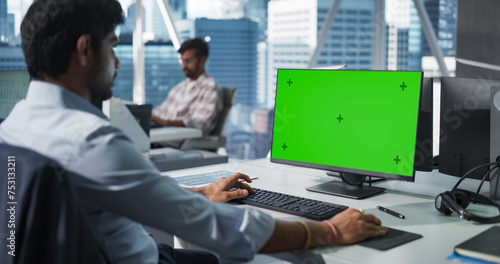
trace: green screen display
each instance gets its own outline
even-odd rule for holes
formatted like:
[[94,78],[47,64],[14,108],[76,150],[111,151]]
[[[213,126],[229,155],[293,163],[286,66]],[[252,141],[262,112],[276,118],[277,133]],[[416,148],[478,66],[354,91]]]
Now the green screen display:
[[278,69],[271,161],[280,162],[368,175],[393,178],[410,177],[409,181],[413,181],[414,171],[414,162],[422,73],[418,72],[322,70],[300,69]]

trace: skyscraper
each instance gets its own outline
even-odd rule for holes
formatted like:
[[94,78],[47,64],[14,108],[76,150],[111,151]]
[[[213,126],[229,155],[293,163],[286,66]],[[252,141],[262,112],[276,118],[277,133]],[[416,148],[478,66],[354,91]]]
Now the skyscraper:
[[257,91],[256,106],[262,108],[267,108],[267,71],[268,65],[267,42],[268,13],[268,2],[271,0],[253,0],[247,2],[244,9],[245,17],[251,20],[256,22],[258,26],[258,38],[257,61],[257,71],[256,75],[257,81],[256,88],[257,86]]
[[210,50],[208,60],[205,67],[208,73],[218,81],[223,86],[235,87],[237,90],[235,104],[242,104],[251,107],[255,107],[257,94],[256,89],[256,78],[257,46],[258,32],[257,23],[248,19],[237,19],[219,20],[202,18],[202,19],[180,21],[176,25],[183,38],[201,37],[208,42]]
[[[166,41],[171,39],[168,32],[165,22],[156,1],[143,1],[143,32],[149,33],[147,35],[150,39],[154,39]],[[169,3],[170,10],[173,16],[171,20],[175,21],[185,19],[187,15],[186,0],[170,0]],[[135,3],[127,7],[127,16],[124,25],[120,26],[125,37],[131,34],[135,27]]]
[[18,46],[9,46],[5,44],[1,45],[0,46],[0,71],[5,70],[25,70],[28,68],[27,67],[22,49]]
[[[120,39],[122,39],[127,42],[130,42],[132,39],[132,35],[135,28],[135,3],[134,3],[127,8],[127,16],[123,24],[119,26],[120,28]],[[143,25],[145,21],[144,16],[145,18],[145,11],[143,8]],[[143,27],[143,31],[144,33],[144,29]]]
[[[455,49],[456,23],[456,0],[423,0],[424,6],[428,14],[430,22],[438,40],[438,44],[444,55],[451,52],[452,54]],[[409,51],[410,55],[409,62],[409,70],[422,70],[422,56],[433,56],[429,45],[423,31],[421,21],[415,8],[412,3],[412,8],[410,12],[410,17],[411,19],[409,33]]]
[[399,27],[394,23],[389,23],[387,26],[388,30],[387,31],[387,70],[408,70],[409,66],[408,37],[409,28]]
[[[274,95],[276,76],[276,69],[281,68],[306,68],[317,43],[318,36],[331,4],[332,0],[303,1],[299,0],[286,0],[276,1],[269,1],[268,30],[269,63],[268,68],[268,106],[271,107],[274,103]],[[342,1],[326,40],[322,49],[316,66],[320,67],[347,64],[349,69],[372,69],[373,61],[374,8],[373,0],[350,0]]]
[[7,4],[7,0],[0,0],[0,42],[6,42],[9,36],[9,24],[8,17]]
[[438,23],[438,39],[439,45],[442,49],[445,56],[454,56],[455,54],[456,45],[457,13],[457,0],[440,0],[440,4],[439,8],[440,12]]
[[[168,32],[166,25],[159,9],[155,0],[150,9],[151,11],[151,15],[152,31],[155,35],[155,39],[171,39]],[[170,0],[168,1],[171,12],[173,16],[171,19],[175,21],[186,19],[187,15],[187,11],[186,0]]]
[[258,39],[259,42],[266,41],[267,39],[267,18],[268,2],[271,0],[253,0],[247,2],[244,9],[245,17],[251,20],[256,22],[258,25],[259,34]]
[[174,17],[173,19],[176,20],[186,19],[187,17],[187,0],[169,0],[169,5]]
[[[424,34],[419,16],[412,0],[397,0],[397,11],[389,12],[387,22],[392,33],[388,35],[389,46],[397,43],[397,48],[388,48],[388,67],[393,70],[422,70],[422,57],[427,56],[433,56],[428,43],[427,39]],[[454,56],[456,37],[456,0],[423,0],[424,6],[428,14],[432,27],[435,32],[438,41],[438,45],[441,49],[444,56]]]

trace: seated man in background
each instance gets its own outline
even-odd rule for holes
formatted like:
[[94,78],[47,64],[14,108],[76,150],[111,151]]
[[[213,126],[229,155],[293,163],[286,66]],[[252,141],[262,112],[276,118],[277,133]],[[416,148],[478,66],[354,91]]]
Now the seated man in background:
[[[118,42],[114,27],[123,22],[123,12],[117,0],[35,0],[25,15],[21,26],[22,46],[29,73],[35,79],[30,84],[26,99],[16,104],[10,115],[0,126],[0,142],[30,149],[55,160],[66,169],[85,177],[76,186],[90,224],[107,258],[113,263],[215,263],[219,261],[215,255],[205,252],[179,250],[155,241],[145,230],[144,225],[154,227],[217,253],[231,262],[248,261],[257,253],[282,252],[326,246],[352,244],[366,239],[385,235],[387,230],[375,216],[350,208],[323,222],[299,222],[276,220],[262,211],[249,207],[240,208],[223,202],[243,197],[254,191],[250,186],[240,181],[252,182],[248,176],[239,173],[202,188],[188,190],[179,186],[174,179],[162,175],[123,132],[113,126],[100,110],[92,104],[112,97],[112,86],[120,63],[113,50]],[[232,186],[240,189],[231,192]]]
[[194,38],[183,43],[178,51],[181,56],[179,61],[185,74],[187,79],[172,88],[164,102],[153,110],[152,117],[152,121],[162,126],[170,126],[191,127],[201,129],[204,135],[209,134],[214,128],[219,117],[219,114],[222,109],[222,93],[219,84],[205,72],[204,66],[208,56],[209,51],[208,44],[200,38]]

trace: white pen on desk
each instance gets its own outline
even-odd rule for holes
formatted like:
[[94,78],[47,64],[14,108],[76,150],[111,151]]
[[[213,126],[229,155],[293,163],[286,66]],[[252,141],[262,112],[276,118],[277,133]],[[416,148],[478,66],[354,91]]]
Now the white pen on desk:
[[382,211],[397,217],[401,219],[405,219],[405,216],[401,214],[391,210],[383,207],[381,206],[377,206],[378,209]]

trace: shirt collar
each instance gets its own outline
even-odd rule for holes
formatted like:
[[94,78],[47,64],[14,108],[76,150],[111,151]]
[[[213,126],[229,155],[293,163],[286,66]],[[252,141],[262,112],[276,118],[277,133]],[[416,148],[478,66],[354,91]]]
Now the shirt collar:
[[196,80],[192,80],[192,81],[188,78],[185,79],[189,82],[190,82],[194,83],[199,82],[207,78],[208,78],[208,74],[206,72],[206,71],[202,73]]
[[61,107],[70,109],[74,109],[84,111],[93,114],[102,118],[107,120],[107,118],[102,112],[102,111],[81,97],[73,92],[61,86],[52,83],[41,81],[37,81],[35,80],[30,82],[30,83],[26,98],[26,101],[34,105],[50,105],[53,107]]

